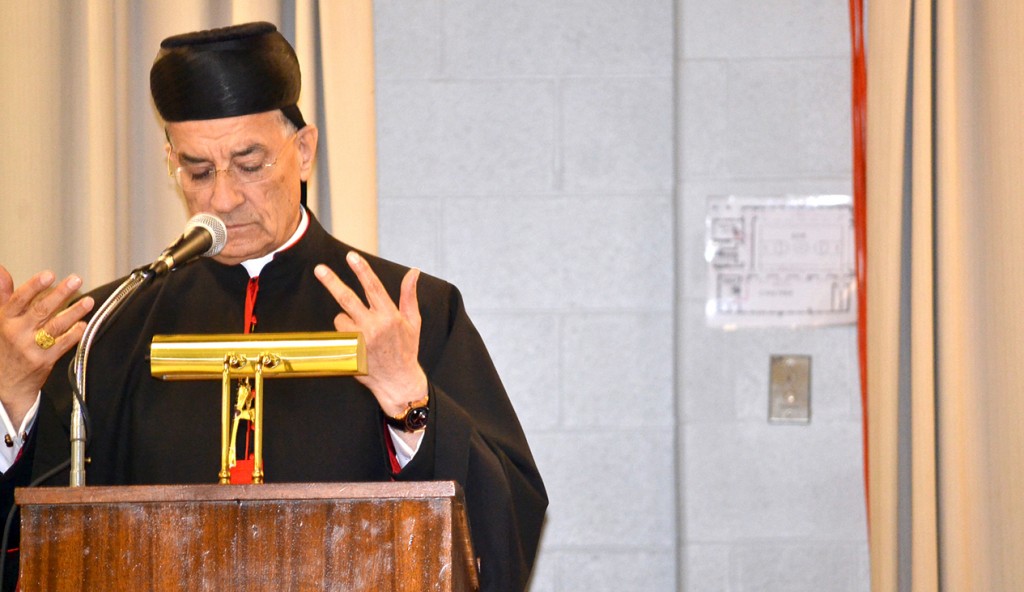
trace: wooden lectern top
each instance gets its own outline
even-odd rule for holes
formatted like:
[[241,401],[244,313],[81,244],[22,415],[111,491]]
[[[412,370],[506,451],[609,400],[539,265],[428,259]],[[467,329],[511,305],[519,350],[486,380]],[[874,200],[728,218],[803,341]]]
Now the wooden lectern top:
[[284,483],[232,485],[207,484],[189,485],[52,487],[17,488],[14,499],[18,505],[45,504],[138,503],[224,501],[295,500],[322,500],[326,499],[367,500],[409,499],[451,497],[462,499],[461,487],[454,481],[431,482],[357,482],[335,483]]
[[331,590],[390,592],[420,591],[459,592],[480,588],[461,489],[450,482],[227,485],[119,486],[17,489],[15,496],[22,513],[21,556],[21,586],[23,591],[118,590],[300,591]]

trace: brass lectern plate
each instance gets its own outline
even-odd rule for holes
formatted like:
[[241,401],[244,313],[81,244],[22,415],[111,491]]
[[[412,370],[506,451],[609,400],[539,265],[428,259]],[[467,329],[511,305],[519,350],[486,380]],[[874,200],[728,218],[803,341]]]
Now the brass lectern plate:
[[[366,374],[365,346],[361,334],[332,332],[297,332],[299,333],[155,335],[151,344],[151,375],[164,380],[200,380],[218,377],[224,372],[225,358],[229,354],[237,358],[253,361],[264,355],[273,355],[280,361],[274,366],[265,365],[262,370],[264,378],[357,375]],[[230,378],[244,378],[254,376],[254,364],[245,363],[230,369]]]

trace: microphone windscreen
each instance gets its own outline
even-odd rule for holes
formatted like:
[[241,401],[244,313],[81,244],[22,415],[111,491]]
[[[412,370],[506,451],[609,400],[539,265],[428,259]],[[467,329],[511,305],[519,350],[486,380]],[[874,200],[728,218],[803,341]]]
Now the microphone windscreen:
[[227,240],[227,231],[226,226],[222,220],[216,216],[208,213],[199,213],[192,217],[186,224],[183,234],[187,234],[194,228],[201,227],[209,231],[213,239],[210,247],[203,253],[199,256],[210,257],[217,255],[225,247]]

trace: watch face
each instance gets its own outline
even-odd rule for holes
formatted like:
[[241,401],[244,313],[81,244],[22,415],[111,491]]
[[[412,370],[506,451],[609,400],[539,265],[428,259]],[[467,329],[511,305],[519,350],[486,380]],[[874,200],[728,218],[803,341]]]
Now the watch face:
[[405,426],[408,431],[415,431],[423,429],[427,426],[429,414],[429,407],[418,407],[410,410],[405,420]]

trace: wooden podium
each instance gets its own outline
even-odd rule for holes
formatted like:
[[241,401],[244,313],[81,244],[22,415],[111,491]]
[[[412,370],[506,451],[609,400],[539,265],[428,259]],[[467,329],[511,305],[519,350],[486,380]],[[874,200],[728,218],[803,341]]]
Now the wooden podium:
[[322,590],[394,592],[417,591],[458,592],[477,590],[479,585],[461,490],[455,482],[138,486],[17,489],[16,501],[21,507],[21,591],[137,590],[156,591],[318,591]]

